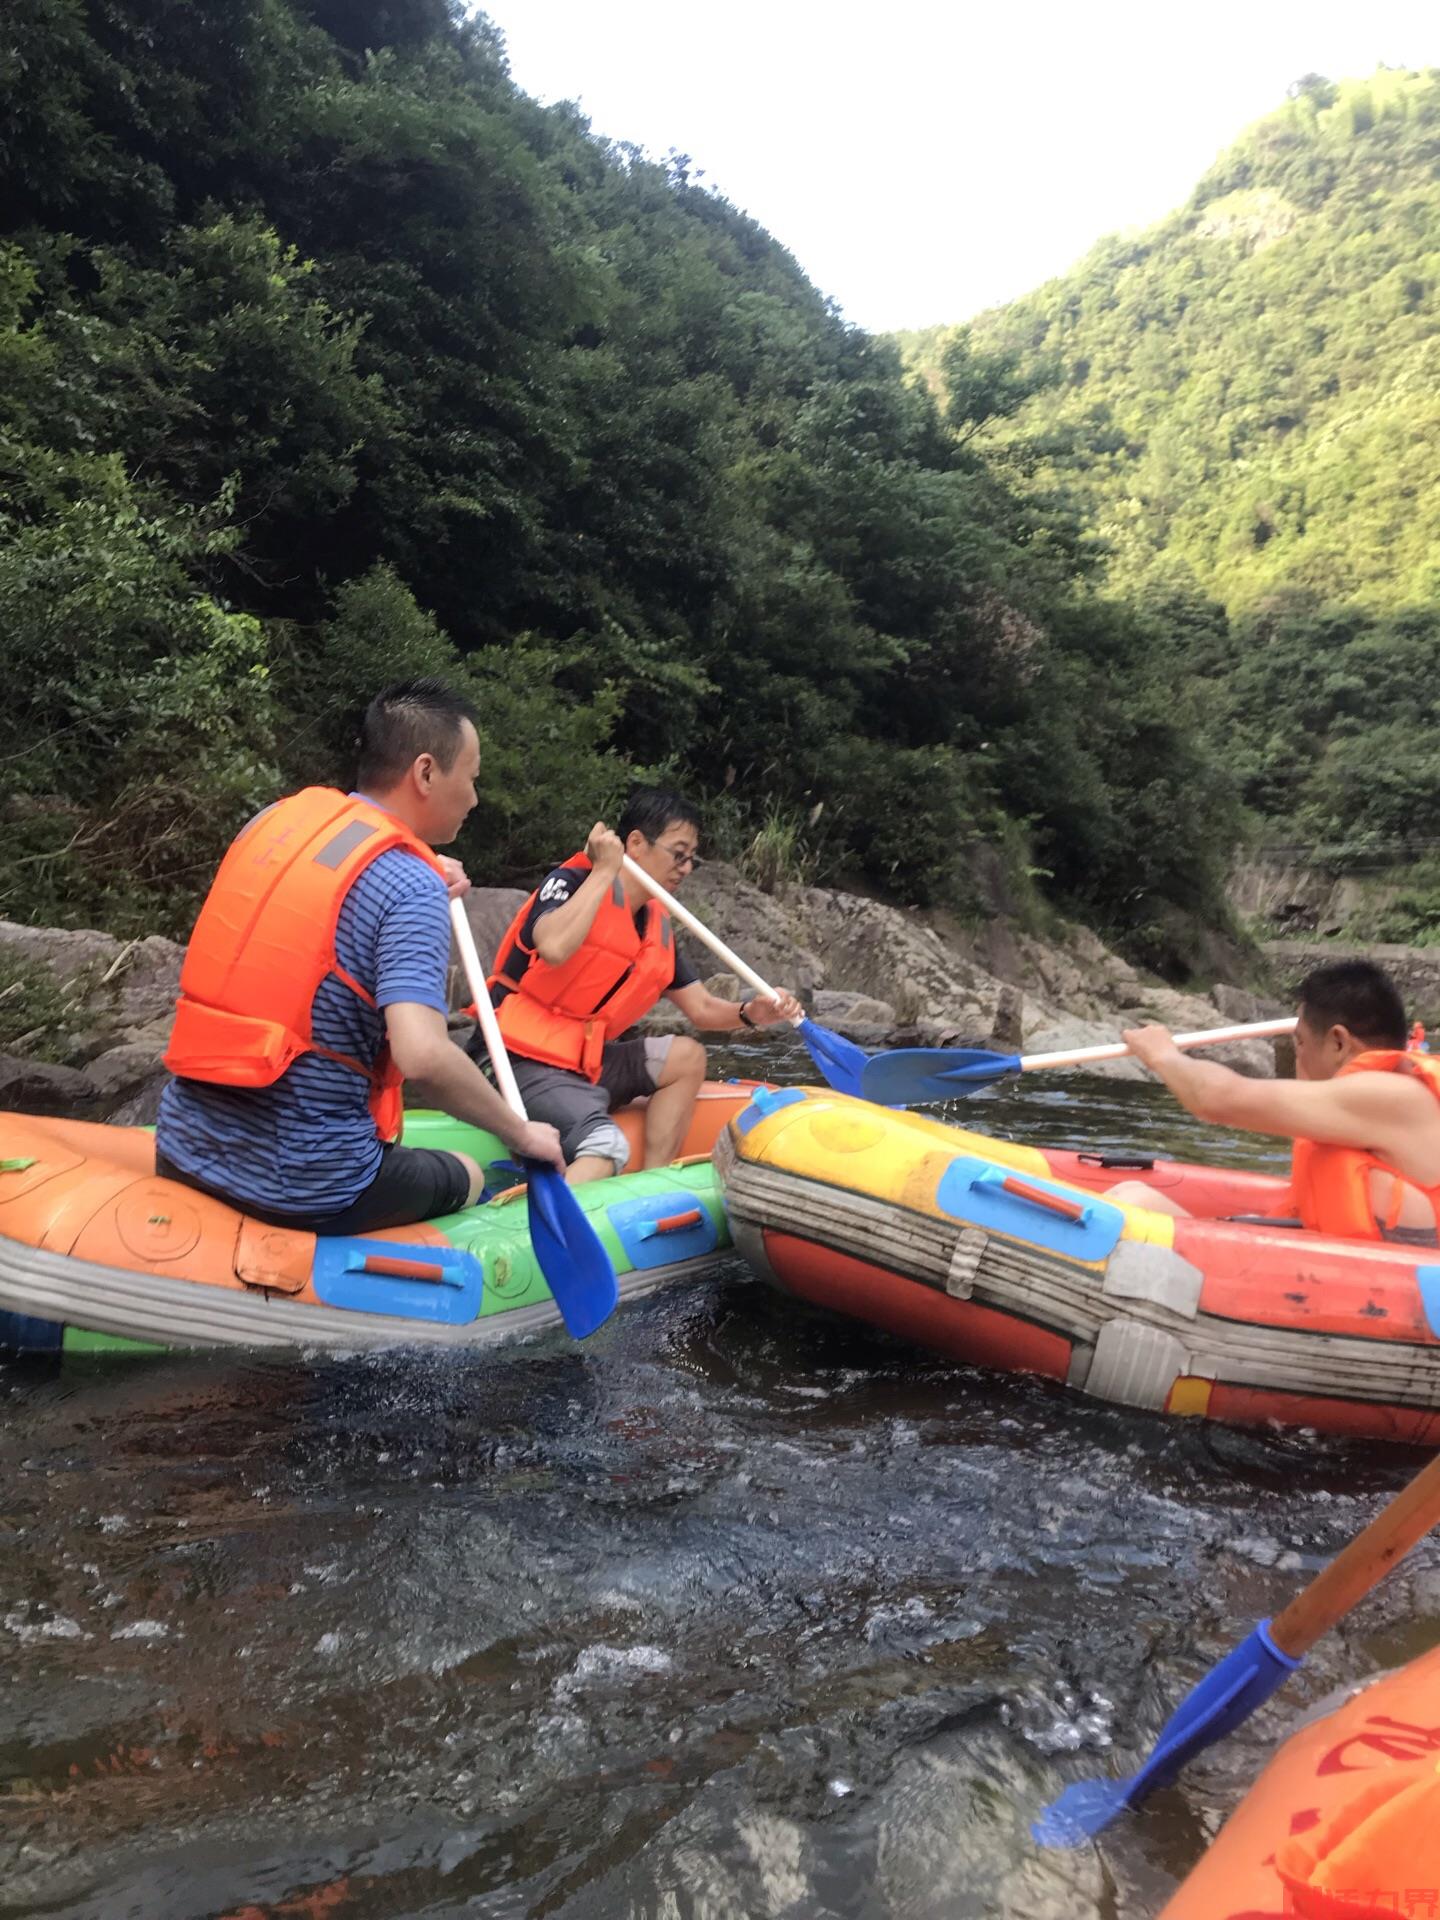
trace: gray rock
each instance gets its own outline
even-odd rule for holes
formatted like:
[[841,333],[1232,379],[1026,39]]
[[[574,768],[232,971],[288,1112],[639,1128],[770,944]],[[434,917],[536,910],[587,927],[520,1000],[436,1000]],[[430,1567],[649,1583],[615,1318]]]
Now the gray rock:
[[1315,942],[1282,940],[1265,942],[1262,950],[1280,990],[1291,994],[1308,972],[1329,963],[1358,959],[1370,960],[1384,968],[1398,986],[1411,1018],[1432,1026],[1440,1026],[1440,947],[1419,947],[1396,944],[1348,944],[1336,941]]
[[817,1022],[863,1044],[882,1045],[896,1027],[896,1011],[890,1003],[859,994],[830,989],[821,989],[814,994],[811,1012]]
[[1008,983],[1002,985],[987,1045],[994,1050],[1008,1053],[1020,1051],[1023,1044],[1024,995],[1016,985]]
[[0,1054],[0,1108],[51,1117],[94,1118],[101,1101],[99,1090],[86,1073],[69,1067]]
[[473,888],[464,898],[465,910],[482,964],[488,970],[492,967],[501,936],[528,896],[528,891],[514,888]]
[[0,919],[0,949],[31,962],[49,967],[60,981],[80,988],[88,1024],[98,1028],[137,1026],[172,1017],[184,949],[157,935],[124,942],[99,931],[32,928]]
[[153,1046],[132,1042],[112,1048],[91,1061],[84,1071],[85,1077],[93,1083],[101,1097],[108,1101],[117,1101],[130,1095],[158,1072],[163,1072],[158,1051]]
[[1211,990],[1210,998],[1229,1024],[1253,1023],[1288,1016],[1295,1011],[1293,1003],[1271,996],[1263,996],[1241,987],[1220,983]]
[[111,1124],[123,1126],[153,1126],[158,1119],[160,1098],[171,1077],[162,1067],[156,1067],[118,1106],[106,1116]]

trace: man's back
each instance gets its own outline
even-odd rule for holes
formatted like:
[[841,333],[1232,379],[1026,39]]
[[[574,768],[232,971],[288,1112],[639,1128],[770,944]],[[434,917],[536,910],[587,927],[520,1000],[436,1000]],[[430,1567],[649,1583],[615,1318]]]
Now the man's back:
[[[271,1088],[237,1088],[185,1080],[173,1081],[162,1097],[157,1136],[158,1149],[186,1174],[235,1198],[282,1214],[319,1215],[343,1211],[374,1181],[382,1150],[369,1109],[370,1084],[358,1071],[320,1053],[307,1053],[295,1062]],[[321,981],[313,1002],[313,1038],[321,1046],[369,1065],[377,1059],[385,1038],[384,1007],[404,1000],[445,1011],[449,932],[446,890],[438,874],[416,857],[397,849],[382,854],[358,876],[342,903],[336,930],[336,958],[378,1004],[372,1008],[334,976]]]

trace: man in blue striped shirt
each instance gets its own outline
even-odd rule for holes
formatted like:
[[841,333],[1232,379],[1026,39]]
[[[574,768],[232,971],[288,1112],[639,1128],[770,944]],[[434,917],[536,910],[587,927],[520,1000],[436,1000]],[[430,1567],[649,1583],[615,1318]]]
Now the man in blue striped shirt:
[[[157,1133],[157,1171],[215,1196],[268,1223],[324,1234],[352,1234],[407,1224],[476,1203],[484,1184],[483,1170],[467,1155],[382,1143],[370,1109],[370,1071],[386,1043],[402,1076],[424,1083],[428,1098],[455,1117],[498,1134],[515,1153],[564,1168],[557,1132],[551,1125],[518,1122],[480,1070],[448,1037],[446,980],[450,949],[448,896],[469,890],[458,862],[444,861],[445,875],[397,845],[362,867],[341,901],[333,957],[364,997],[332,970],[320,981],[311,1007],[312,1050],[303,1052],[270,1086],[241,1086],[189,1078],[173,1080],[162,1096]],[[369,704],[363,725],[357,797],[388,814],[430,848],[452,841],[475,803],[480,754],[473,709],[436,681],[418,680],[390,687]]]

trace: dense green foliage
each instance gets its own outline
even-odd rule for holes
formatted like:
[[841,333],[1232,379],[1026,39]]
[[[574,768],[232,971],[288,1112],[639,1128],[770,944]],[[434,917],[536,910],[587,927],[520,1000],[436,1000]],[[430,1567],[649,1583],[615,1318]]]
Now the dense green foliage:
[[1023,407],[1028,383],[1008,358],[976,356],[947,413],[904,380],[897,350],[844,324],[771,237],[671,164],[599,142],[570,108],[542,109],[513,87],[494,31],[433,0],[14,0],[0,56],[0,607],[16,695],[0,717],[0,910],[56,921],[181,931],[227,834],[282,783],[345,777],[357,706],[380,682],[416,670],[472,680],[486,715],[486,795],[462,848],[478,878],[516,880],[569,848],[637,770],[696,782],[731,852],[767,833],[817,875],[858,874],[904,898],[966,906],[966,851],[978,837],[1021,840],[1062,899],[1160,952],[1170,906],[1209,913],[1234,826],[1233,792],[1205,759],[1160,661],[1160,627],[1099,595],[1094,548],[1066,503],[1021,485],[1009,455],[984,451],[986,427]]
[[975,382],[1012,400],[983,422],[974,442],[1044,500],[1064,499],[1108,550],[1109,589],[1161,625],[1172,680],[1195,688],[1216,757],[1236,779],[1263,835],[1327,847],[1336,858],[1440,838],[1440,752],[1434,745],[1440,669],[1440,74],[1381,71],[1365,82],[1301,81],[1282,109],[1251,128],[1217,163],[1182,210],[1141,236],[1104,240],[1072,273],[966,329],[936,329],[900,342],[929,391],[966,395]]

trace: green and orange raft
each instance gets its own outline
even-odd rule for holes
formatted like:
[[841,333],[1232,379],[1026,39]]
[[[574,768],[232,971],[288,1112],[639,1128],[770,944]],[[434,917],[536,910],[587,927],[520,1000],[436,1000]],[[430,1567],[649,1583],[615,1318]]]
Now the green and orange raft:
[[[530,1244],[526,1207],[517,1192],[414,1226],[340,1239],[277,1228],[155,1173],[153,1137],[148,1131],[0,1113],[0,1349],[73,1351],[135,1344],[166,1347],[269,1346],[349,1350],[409,1344],[469,1347],[560,1323],[558,1312]],[[616,1269],[622,1303],[673,1281],[700,1276],[727,1256],[729,1232],[709,1154],[718,1131],[751,1098],[752,1083],[709,1084],[701,1092],[680,1162],[576,1189]],[[465,1151],[489,1168],[505,1161],[498,1139],[438,1114],[408,1113],[403,1137],[409,1144]],[[635,1149],[640,1145],[644,1112],[638,1107],[616,1115]]]

